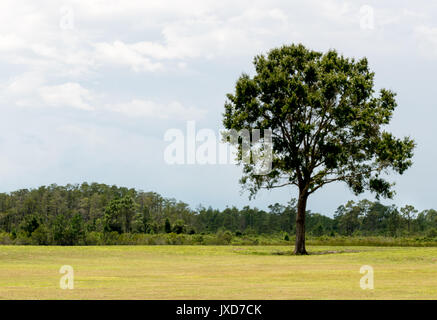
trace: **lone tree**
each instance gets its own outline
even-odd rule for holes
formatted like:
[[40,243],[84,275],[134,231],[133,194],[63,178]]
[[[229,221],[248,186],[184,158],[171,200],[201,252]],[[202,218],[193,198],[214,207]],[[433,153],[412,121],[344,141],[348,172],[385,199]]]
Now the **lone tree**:
[[252,197],[262,188],[270,189],[290,185],[297,186],[299,193],[297,206],[295,254],[307,254],[305,246],[305,216],[308,197],[323,186],[333,182],[344,181],[356,195],[368,190],[379,196],[390,198],[394,196],[393,185],[385,179],[390,169],[401,174],[412,165],[412,159],[415,142],[408,137],[398,139],[382,128],[388,124],[396,107],[395,93],[382,88],[375,96],[374,83],[374,73],[369,70],[367,58],[357,60],[345,57],[332,50],[325,53],[310,50],[300,44],[271,49],[267,55],[256,56],[254,60],[255,75],[242,74],[236,83],[235,92],[227,95],[223,122],[226,129],[232,130],[272,129],[272,170],[267,175],[257,175],[256,163],[243,163],[243,176],[240,181],[244,188],[248,189]]

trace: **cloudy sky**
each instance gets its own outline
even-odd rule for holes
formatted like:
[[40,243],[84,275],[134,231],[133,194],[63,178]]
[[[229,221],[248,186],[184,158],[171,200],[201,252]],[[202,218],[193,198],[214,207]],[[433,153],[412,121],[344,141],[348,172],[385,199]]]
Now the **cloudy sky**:
[[[282,44],[300,43],[317,50],[336,49],[345,55],[358,58],[367,56],[376,75],[376,86],[396,90],[399,105],[390,128],[397,135],[411,135],[418,143],[413,167],[403,176],[392,176],[397,183],[396,205],[411,203],[421,210],[437,206],[434,181],[437,177],[435,138],[437,49],[437,3],[429,1],[342,1],[338,0],[282,1],[210,1],[204,0],[174,1],[31,1],[1,0],[0,5],[0,134],[0,191],[5,192],[55,183],[103,182],[152,191],[187,202],[194,208],[199,204],[221,208],[228,205],[265,207],[275,202],[285,203],[297,193],[293,188],[261,193],[251,202],[239,186],[240,169],[232,165],[168,165],[163,158],[164,150],[170,144],[163,138],[168,129],[186,130],[187,122],[194,119],[197,129],[208,128],[216,131],[220,130],[225,94],[232,91],[235,81],[242,72],[253,73],[252,58]],[[309,209],[332,216],[337,206],[354,197],[342,184],[325,187],[310,199]]]

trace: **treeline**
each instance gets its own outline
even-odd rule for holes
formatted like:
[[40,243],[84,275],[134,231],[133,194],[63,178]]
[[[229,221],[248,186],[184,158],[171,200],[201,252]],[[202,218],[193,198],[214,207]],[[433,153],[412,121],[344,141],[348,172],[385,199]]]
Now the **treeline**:
[[[127,188],[94,183],[84,183],[80,185],[68,185],[64,186],[52,185],[29,190],[25,189],[9,193],[0,193],[0,242],[21,244],[62,245],[80,245],[110,243],[116,244],[124,239],[146,239],[152,239],[150,235],[169,235],[163,243],[176,241],[178,235],[192,235],[193,241],[201,243],[206,239],[212,244],[229,243],[232,238],[262,235],[276,235],[287,241],[295,234],[296,200],[292,200],[286,205],[276,204],[269,206],[269,210],[261,210],[247,206],[241,209],[233,207],[220,210],[200,206],[193,210],[185,203],[171,199],[165,198],[154,192],[145,192]],[[399,208],[365,200],[356,203],[351,201],[339,207],[332,218],[316,213],[308,212],[306,222],[308,234],[315,236],[392,236],[414,235],[437,237],[437,211],[431,209],[419,213],[411,206]],[[164,239],[157,237],[153,239]]]

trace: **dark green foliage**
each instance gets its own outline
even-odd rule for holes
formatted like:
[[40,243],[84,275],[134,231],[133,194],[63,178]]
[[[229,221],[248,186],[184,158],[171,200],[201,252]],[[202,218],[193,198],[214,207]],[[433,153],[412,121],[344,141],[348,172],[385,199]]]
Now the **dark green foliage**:
[[172,232],[172,228],[169,220],[168,217],[165,221],[164,229],[166,233],[170,233]]
[[[247,244],[254,244],[256,238],[265,235],[276,235],[282,242],[288,234],[290,240],[295,234],[296,200],[292,200],[287,205],[273,204],[267,211],[247,206],[241,209],[233,207],[222,210],[200,207],[195,210],[190,209],[185,203],[163,198],[155,193],[98,184],[84,184],[80,186],[52,186],[29,190],[24,190],[0,195],[0,232],[9,235],[3,237],[7,243],[50,245],[89,245],[131,243],[146,235],[156,235],[156,244],[177,243],[181,241],[180,235],[191,234],[203,244],[224,244],[230,241]],[[333,218],[307,211],[306,216],[307,231],[314,236],[318,235],[399,236],[406,234],[427,236],[432,236],[434,231],[428,231],[437,228],[437,211],[431,209],[415,214],[406,215],[393,206],[389,206],[365,200],[356,203],[351,201],[339,207]],[[160,240],[159,233],[174,233],[171,239]],[[415,212],[415,208],[408,208],[409,213]],[[215,236],[207,241],[209,235]],[[408,233],[408,221],[411,226]]]
[[320,223],[315,229],[313,232],[313,235],[316,236],[322,236],[324,233],[324,229],[322,225]]
[[392,169],[401,174],[410,167],[415,142],[408,138],[397,139],[383,128],[389,123],[397,105],[394,92],[384,89],[375,94],[374,85],[374,73],[370,71],[367,58],[356,60],[342,56],[334,50],[323,53],[310,50],[301,45],[291,45],[273,49],[266,55],[260,55],[254,58],[255,75],[251,77],[244,73],[237,81],[234,93],[227,95],[223,123],[226,128],[238,130],[273,129],[273,171],[267,175],[258,175],[254,173],[255,165],[245,164],[243,182],[253,194],[261,187],[273,188],[280,185],[293,184],[311,194],[324,185],[336,181],[344,181],[358,195],[367,189],[379,195],[389,197],[393,196],[392,185],[380,175],[387,169]]
[[35,215],[27,215],[21,223],[20,225],[20,229],[25,232],[25,233],[28,237],[39,227],[40,223],[40,222],[37,216]]
[[46,227],[47,226],[41,225],[33,232],[31,236],[36,245],[48,245],[49,243],[49,233]]
[[179,219],[174,223],[174,224],[172,229],[174,233],[178,234],[185,233],[186,233],[186,226],[183,220]]
[[429,230],[428,230],[426,234],[427,237],[432,238],[437,238],[437,229],[433,228]]
[[218,232],[217,235],[218,244],[230,244],[230,243],[232,240],[233,236],[231,232],[227,230],[226,231],[222,231],[222,230]]
[[132,232],[132,221],[135,214],[136,209],[136,205],[134,201],[131,196],[127,195],[122,198],[118,199],[113,199],[105,209],[105,215],[104,219],[105,231],[109,232],[112,231],[116,231],[120,233]]

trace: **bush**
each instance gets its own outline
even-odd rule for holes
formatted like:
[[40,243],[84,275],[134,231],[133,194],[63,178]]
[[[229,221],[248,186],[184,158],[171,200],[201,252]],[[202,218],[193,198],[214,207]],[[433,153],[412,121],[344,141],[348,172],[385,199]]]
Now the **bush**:
[[313,236],[314,235],[318,237],[322,236],[324,234],[324,230],[322,225],[320,223],[315,229],[313,232]]
[[19,232],[17,235],[14,243],[18,245],[30,245],[32,244],[32,240],[29,236],[28,238],[24,232]]
[[8,233],[4,232],[0,232],[0,244],[5,245],[13,244],[13,240],[11,235]]
[[155,245],[165,245],[167,244],[167,240],[164,235],[158,234],[156,234],[150,238],[150,244]]
[[38,216],[34,215],[27,215],[23,220],[20,225],[19,227],[21,231],[23,231],[26,235],[26,237],[30,237],[33,232],[39,227],[40,223]]
[[91,232],[86,233],[85,238],[85,244],[88,245],[100,245],[103,243],[102,238],[102,234],[98,232],[93,231]]
[[285,241],[289,241],[290,239],[288,233],[285,233],[284,238]]
[[217,244],[221,245],[224,244],[229,244],[232,240],[233,236],[231,232],[229,231],[219,231],[217,234]]
[[192,240],[193,244],[205,244],[203,243],[204,239],[203,235],[197,234],[195,235],[193,235]]
[[165,221],[164,229],[166,233],[171,233],[172,229],[169,219],[167,218]]
[[253,236],[257,235],[257,233],[255,229],[251,227],[247,227],[244,232],[244,234],[249,236]]
[[427,237],[432,238],[437,238],[437,229],[433,228],[431,229],[429,229],[426,234]]
[[183,220],[177,220],[174,224],[174,225],[172,229],[174,233],[178,234],[185,233],[186,231],[186,225],[185,225]]
[[134,236],[134,240],[136,245],[145,245],[149,244],[149,238],[152,237],[148,234],[135,234]]
[[47,228],[43,225],[40,225],[36,230],[32,232],[31,237],[34,243],[34,244],[41,245],[48,245],[49,243],[49,239],[48,232]]
[[183,243],[183,239],[177,234],[173,232],[167,235],[167,244],[174,245],[179,245]]
[[119,235],[118,232],[114,231],[110,231],[112,232],[105,232],[104,235],[104,243],[107,245],[115,245],[119,244],[118,239],[119,239]]
[[118,234],[118,239],[116,243],[114,244],[119,245],[131,245],[135,244],[135,235],[130,233],[123,233],[119,235]]

